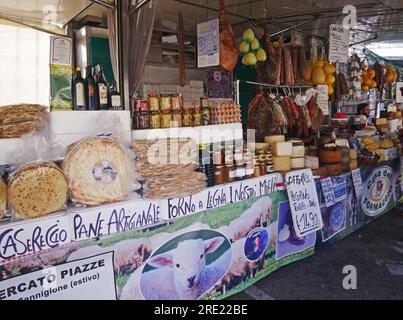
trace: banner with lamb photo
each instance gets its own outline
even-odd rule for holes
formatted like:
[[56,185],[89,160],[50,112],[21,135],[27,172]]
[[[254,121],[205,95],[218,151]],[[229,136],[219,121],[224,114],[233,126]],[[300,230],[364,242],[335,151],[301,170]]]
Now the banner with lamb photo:
[[[112,297],[122,300],[144,299],[149,300],[171,300],[222,299],[244,290],[256,282],[283,266],[314,254],[316,234],[300,239],[294,235],[287,195],[286,191],[279,191],[272,194],[185,217],[168,224],[152,228],[143,232],[128,232],[93,241],[73,245],[13,262],[0,268],[0,299],[49,299],[56,298],[63,293],[63,298],[82,299],[96,299],[99,295],[87,288],[91,285],[95,288],[104,281],[103,296],[106,300]],[[31,288],[25,281],[31,279],[43,279]],[[53,279],[51,289],[44,279]],[[110,273],[113,273],[114,282],[110,280]]]

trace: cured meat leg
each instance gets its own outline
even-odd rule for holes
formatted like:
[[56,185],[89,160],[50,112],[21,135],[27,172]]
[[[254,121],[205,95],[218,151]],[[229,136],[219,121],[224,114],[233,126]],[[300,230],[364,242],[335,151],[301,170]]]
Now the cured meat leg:
[[178,25],[178,31],[179,51],[179,83],[182,87],[186,85],[185,68],[185,58],[184,37],[184,25],[182,13],[179,14]]
[[225,70],[229,72],[233,72],[236,66],[238,59],[238,53],[236,41],[234,33],[232,28],[228,21],[227,17],[225,13],[225,0],[220,0],[220,66]]

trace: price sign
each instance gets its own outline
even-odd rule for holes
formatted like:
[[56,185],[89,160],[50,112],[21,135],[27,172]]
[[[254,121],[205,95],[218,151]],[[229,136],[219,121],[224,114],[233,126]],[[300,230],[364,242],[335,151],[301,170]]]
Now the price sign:
[[295,232],[298,237],[304,237],[323,228],[323,223],[320,208],[320,206],[312,170],[308,169],[287,173],[286,178],[287,189]]
[[351,172],[352,173],[353,183],[357,197],[361,196],[363,193],[363,185],[362,178],[361,174],[360,169],[356,169]]
[[328,116],[329,114],[329,96],[328,85],[318,85],[316,89],[317,89],[318,93],[317,99],[318,107],[322,110],[323,114],[323,115]]
[[331,178],[329,176],[328,178],[321,180],[322,191],[323,191],[326,207],[330,207],[334,205],[336,202],[334,188],[333,182]]
[[330,25],[329,38],[329,63],[348,63],[349,40],[350,30],[342,25],[334,24]]

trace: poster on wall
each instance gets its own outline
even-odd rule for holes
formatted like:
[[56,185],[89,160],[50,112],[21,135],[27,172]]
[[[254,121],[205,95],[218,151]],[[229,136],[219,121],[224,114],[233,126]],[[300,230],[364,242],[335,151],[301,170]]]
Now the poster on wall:
[[[92,257],[101,256],[113,252],[113,271],[117,298],[121,300],[149,300],[162,299],[167,300],[178,299],[203,300],[222,299],[242,291],[281,267],[314,254],[315,234],[309,235],[304,243],[280,246],[281,254],[276,256],[279,219],[279,215],[290,214],[286,192],[281,190],[258,198],[252,198],[243,202],[236,203],[176,220],[169,224],[152,228],[146,233],[134,231],[95,240],[82,244],[74,243],[66,248],[56,250],[49,253],[42,253],[29,259],[14,261],[6,266],[0,266],[0,283],[15,280],[20,276],[35,279],[37,275],[31,272],[39,272],[52,266],[60,266],[63,270]],[[82,292],[89,298],[98,297],[97,289],[91,292]],[[104,282],[110,295],[110,280]],[[290,218],[280,218],[286,221]]]
[[207,71],[206,73],[208,97],[214,99],[232,99],[232,75],[230,72],[222,71]]
[[74,261],[52,266],[36,271],[29,272],[7,279],[0,281],[0,300],[116,300],[116,290],[114,273],[113,268],[113,252],[108,252],[103,254],[91,256]]
[[219,18],[213,20],[201,23],[197,25],[198,52],[198,60],[197,64],[198,68],[209,67],[214,66],[218,66],[220,61],[219,44]]
[[51,43],[50,47],[51,49],[50,60],[50,64],[60,65],[67,66],[71,66],[72,64],[73,42],[71,38],[57,36],[53,36],[49,38]]

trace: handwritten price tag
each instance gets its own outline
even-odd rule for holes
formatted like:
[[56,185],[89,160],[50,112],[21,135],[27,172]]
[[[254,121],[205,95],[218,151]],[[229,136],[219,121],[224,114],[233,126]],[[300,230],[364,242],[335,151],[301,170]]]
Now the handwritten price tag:
[[361,173],[360,169],[356,169],[351,172],[352,173],[353,183],[357,197],[361,196],[363,193],[363,185]]
[[334,188],[333,182],[331,178],[329,177],[325,179],[323,179],[321,180],[322,190],[323,192],[326,205],[326,207],[330,207],[334,205],[336,202]]
[[308,169],[288,173],[286,176],[287,190],[289,198],[295,233],[299,237],[304,237],[323,228],[323,223],[320,208],[320,206],[312,170]]

